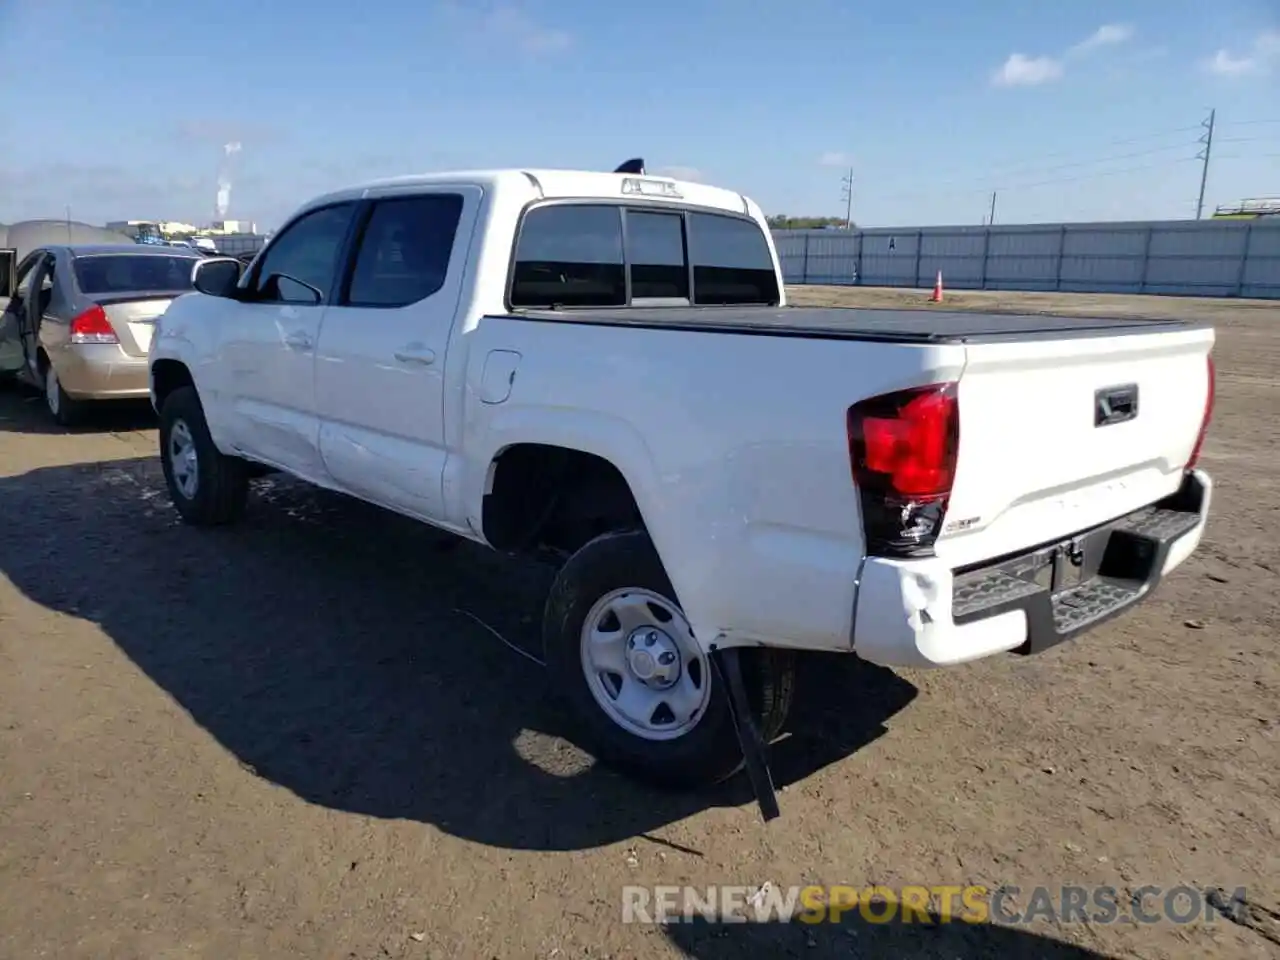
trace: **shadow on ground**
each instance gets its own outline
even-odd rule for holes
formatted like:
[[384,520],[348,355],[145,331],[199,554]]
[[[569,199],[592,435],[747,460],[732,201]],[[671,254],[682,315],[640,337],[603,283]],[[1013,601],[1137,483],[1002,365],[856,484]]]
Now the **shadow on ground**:
[[72,427],[63,427],[56,423],[48,410],[42,393],[10,378],[0,379],[0,432],[45,435],[121,432],[156,428],[157,418],[148,400],[104,401],[88,405],[82,420]]
[[[253,774],[285,787],[310,802],[345,811],[431,823],[456,836],[501,847],[556,850],[589,848],[644,834],[712,805],[753,803],[744,777],[704,794],[655,793],[593,765],[550,704],[540,667],[513,653],[467,614],[479,617],[512,644],[538,652],[541,607],[551,572],[527,566],[364,504],[279,477],[258,481],[248,517],[233,529],[200,530],[182,526],[168,500],[157,458],[36,469],[0,482],[5,544],[0,569],[27,596],[48,608],[94,621],[125,653]],[[916,689],[892,673],[846,656],[806,659],[791,734],[772,749],[775,778],[785,785],[843,758],[881,735],[884,722],[912,700]]]
[[1109,955],[1054,940],[1017,928],[987,924],[940,923],[935,915],[931,924],[871,923],[854,913],[843,917],[840,923],[811,925],[802,922],[713,924],[701,921],[663,926],[667,939],[689,957],[698,960],[737,960],[744,957],[803,957],[814,960],[885,957],[897,960],[1074,960],[1109,960]]

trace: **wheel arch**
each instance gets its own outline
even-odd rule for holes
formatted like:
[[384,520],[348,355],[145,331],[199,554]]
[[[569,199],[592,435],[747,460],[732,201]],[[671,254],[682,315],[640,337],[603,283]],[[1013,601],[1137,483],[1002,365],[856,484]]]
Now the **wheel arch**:
[[190,370],[183,361],[170,358],[162,358],[153,362],[150,371],[151,390],[153,405],[158,412],[163,405],[164,400],[176,390],[184,386],[195,386],[194,379]]
[[604,463],[625,485],[641,525],[649,536],[680,603],[700,642],[708,646],[720,632],[701,618],[697,571],[702,558],[697,546],[699,532],[686,515],[685,503],[664,479],[649,447],[634,426],[619,418],[587,411],[556,412],[554,416],[538,416],[546,411],[513,411],[503,419],[496,418],[490,423],[488,453],[476,459],[477,470],[467,512],[473,526],[492,547],[504,549],[488,537],[485,504],[502,481],[503,460],[531,447],[554,450]]

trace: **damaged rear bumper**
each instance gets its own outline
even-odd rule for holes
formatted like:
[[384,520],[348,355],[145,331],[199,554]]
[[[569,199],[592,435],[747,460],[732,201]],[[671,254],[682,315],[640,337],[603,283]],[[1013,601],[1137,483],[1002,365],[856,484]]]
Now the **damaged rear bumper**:
[[1017,554],[954,570],[938,559],[912,560],[869,559],[863,566],[854,621],[853,649],[863,658],[886,666],[938,666],[962,663],[1001,652],[1036,653],[1074,637],[1133,607],[1150,594],[1164,576],[1188,558],[1200,542],[1210,504],[1213,483],[1206,473],[1187,471],[1181,488],[1171,496],[1112,521]]

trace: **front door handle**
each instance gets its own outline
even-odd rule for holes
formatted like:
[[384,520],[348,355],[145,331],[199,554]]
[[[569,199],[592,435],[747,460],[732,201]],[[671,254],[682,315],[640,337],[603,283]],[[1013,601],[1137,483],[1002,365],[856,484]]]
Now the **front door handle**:
[[436,355],[434,351],[419,345],[411,344],[395,352],[395,359],[403,363],[412,363],[422,365],[429,365],[433,363]]
[[287,336],[284,341],[285,345],[289,348],[304,351],[310,350],[313,344],[312,340],[309,335],[304,332],[298,331]]

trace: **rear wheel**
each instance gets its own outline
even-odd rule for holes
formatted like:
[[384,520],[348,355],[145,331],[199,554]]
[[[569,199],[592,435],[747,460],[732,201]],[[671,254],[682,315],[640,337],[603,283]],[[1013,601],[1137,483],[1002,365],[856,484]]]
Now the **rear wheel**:
[[247,501],[249,477],[245,461],[222,454],[212,441],[198,395],[193,387],[181,387],[170,394],[162,403],[159,428],[162,466],[172,501],[183,521],[196,526],[231,524],[243,514]]
[[60,382],[53,364],[46,359],[44,366],[44,392],[46,405],[55,422],[62,426],[73,426],[83,418],[85,404],[67,395]]
[[[598,536],[572,556],[558,575],[547,602],[543,627],[547,666],[552,681],[601,760],[651,783],[680,788],[703,786],[726,779],[742,767],[743,759],[725,689],[710,658],[696,641],[653,546],[643,531]],[[770,650],[744,650],[744,672],[756,722],[767,742],[778,734],[790,705],[795,667],[790,655]]]

